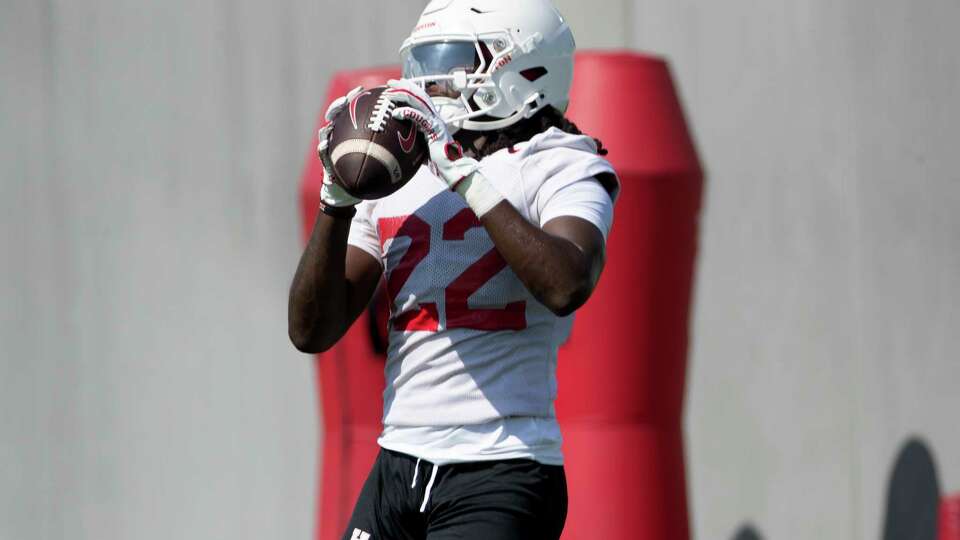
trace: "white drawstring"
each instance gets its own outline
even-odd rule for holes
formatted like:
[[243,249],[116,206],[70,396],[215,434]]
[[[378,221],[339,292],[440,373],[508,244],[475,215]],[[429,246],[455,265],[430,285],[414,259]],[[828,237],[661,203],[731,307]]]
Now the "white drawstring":
[[431,476],[426,487],[425,494],[422,504],[420,508],[420,512],[423,513],[425,510],[430,494],[431,489],[435,479],[438,467],[434,463],[432,471]]
[[411,485],[411,488],[415,488],[417,481],[418,474],[420,461],[421,461],[419,457],[416,462],[415,469],[413,476],[413,481]]

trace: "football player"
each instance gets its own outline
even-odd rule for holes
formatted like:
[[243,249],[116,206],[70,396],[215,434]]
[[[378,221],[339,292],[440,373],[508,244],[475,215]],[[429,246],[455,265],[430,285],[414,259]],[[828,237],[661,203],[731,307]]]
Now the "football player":
[[[582,134],[563,114],[568,102],[575,45],[570,28],[549,0],[432,0],[401,49],[404,79],[388,83],[392,116],[413,121],[428,140],[430,163],[398,192],[379,200],[357,200],[334,183],[326,145],[329,125],[321,130],[319,152],[325,168],[321,209],[290,289],[289,336],[300,351],[316,353],[333,346],[368,304],[383,274],[391,307],[381,449],[344,534],[344,539],[557,539],[562,530],[568,508],[560,432],[554,411],[556,352],[570,330],[573,312],[590,297],[604,265],[605,241],[611,226],[618,181],[598,140]],[[328,120],[360,93],[358,89],[334,102],[327,114]]]

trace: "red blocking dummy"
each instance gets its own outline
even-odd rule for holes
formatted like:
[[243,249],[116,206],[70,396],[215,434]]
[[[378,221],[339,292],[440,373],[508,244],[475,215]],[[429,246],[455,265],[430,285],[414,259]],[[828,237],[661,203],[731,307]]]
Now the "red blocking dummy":
[[681,540],[689,537],[686,498],[682,425],[691,289],[697,241],[697,224],[702,186],[702,172],[667,65],[658,58],[631,53],[586,53],[578,55],[568,115],[584,132],[602,140],[623,183],[607,248],[608,259],[602,278],[589,302],[577,312],[573,333],[559,353],[557,412],[563,432],[570,507],[563,539],[617,538]]
[[938,525],[938,540],[960,540],[960,493],[956,493],[951,495],[942,497],[939,508]]
[[[683,446],[681,429],[690,300],[702,180],[702,174],[666,64],[657,58],[630,53],[578,53],[569,116],[584,132],[601,139],[611,153],[607,156],[620,174],[623,186],[616,208],[615,224],[608,242],[608,260],[601,282],[588,304],[579,310],[571,339],[560,351],[558,414],[562,428],[571,506],[563,539],[619,538],[676,540],[688,538]],[[383,358],[374,352],[365,314],[334,349],[318,357],[317,383],[322,397],[323,457],[317,531],[318,540],[339,539],[377,450],[375,439],[381,428]],[[312,141],[302,185],[304,232],[308,235],[318,210],[322,170],[315,155],[316,139]],[[328,102],[358,85],[375,86],[399,74],[395,67],[339,73],[330,84]]]

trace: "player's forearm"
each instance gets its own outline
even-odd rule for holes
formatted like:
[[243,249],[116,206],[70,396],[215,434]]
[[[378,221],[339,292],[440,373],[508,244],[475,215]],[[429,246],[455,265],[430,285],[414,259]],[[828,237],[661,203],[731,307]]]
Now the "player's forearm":
[[565,316],[579,308],[589,298],[600,272],[589,255],[571,241],[550,234],[530,223],[507,202],[503,201],[486,213],[481,220],[498,251],[521,281],[538,300],[558,316]]
[[316,221],[309,241],[302,255],[290,289],[288,305],[288,331],[290,339],[299,350],[310,353],[321,352],[333,345],[345,331],[346,323],[347,284],[345,277],[345,261],[350,220],[335,219],[320,212]]

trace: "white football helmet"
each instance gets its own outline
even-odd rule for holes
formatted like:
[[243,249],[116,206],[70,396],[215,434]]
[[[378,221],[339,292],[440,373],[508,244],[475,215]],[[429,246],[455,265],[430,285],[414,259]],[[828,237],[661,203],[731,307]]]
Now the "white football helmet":
[[411,35],[403,43],[400,50],[404,76],[425,88],[437,84],[448,97],[431,97],[441,116],[453,131],[459,128],[480,131],[502,129],[532,115],[549,104],[562,112],[566,110],[572,78],[575,43],[571,30],[550,0],[432,0],[425,8]]

